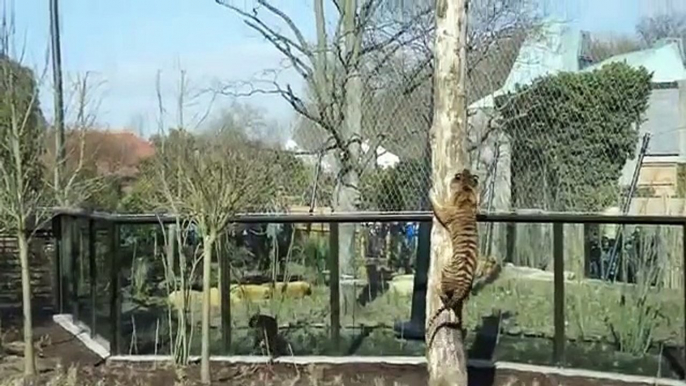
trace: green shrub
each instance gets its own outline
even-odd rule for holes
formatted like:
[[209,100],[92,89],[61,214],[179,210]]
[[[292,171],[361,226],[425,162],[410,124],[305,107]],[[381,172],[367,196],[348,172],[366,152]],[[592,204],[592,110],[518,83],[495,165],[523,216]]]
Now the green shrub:
[[501,113],[501,125],[512,146],[512,187],[513,205],[518,208],[538,208],[557,211],[596,211],[616,202],[619,194],[618,179],[627,160],[635,156],[638,138],[638,126],[647,108],[650,95],[652,74],[644,68],[635,69],[624,63],[612,63],[590,72],[558,74],[539,78],[530,85],[518,87],[515,92],[497,99],[496,104]]

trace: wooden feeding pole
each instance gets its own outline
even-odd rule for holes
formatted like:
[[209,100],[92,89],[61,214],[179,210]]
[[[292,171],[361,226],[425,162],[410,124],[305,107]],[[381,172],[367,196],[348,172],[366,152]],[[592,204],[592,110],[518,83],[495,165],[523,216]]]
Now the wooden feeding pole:
[[[467,116],[465,77],[467,22],[467,0],[436,0],[436,25],[434,53],[435,57],[435,72],[434,113],[431,131],[433,196],[440,202],[445,202],[448,197],[450,180],[456,171],[460,170],[467,165],[466,142]],[[460,330],[442,328],[437,331],[432,344],[427,347],[427,360],[430,385],[444,385],[467,386],[466,357]],[[440,270],[451,259],[451,247],[447,232],[434,221],[431,237],[431,260],[429,269],[426,316],[430,318],[441,305],[439,297]],[[442,313],[436,321],[437,325],[449,321],[454,322],[455,313]]]

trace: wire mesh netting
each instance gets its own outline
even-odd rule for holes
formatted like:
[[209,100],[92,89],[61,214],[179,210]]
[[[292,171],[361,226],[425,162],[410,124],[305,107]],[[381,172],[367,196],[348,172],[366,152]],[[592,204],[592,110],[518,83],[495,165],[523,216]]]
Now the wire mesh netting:
[[[681,157],[680,145],[679,80],[685,72],[680,39],[643,39],[586,32],[566,20],[543,17],[537,5],[525,0],[481,1],[471,3],[465,83],[469,118],[465,134],[470,165],[481,176],[482,208],[490,212],[524,209],[601,212],[616,206],[626,212],[639,210],[640,203],[653,207],[655,203],[628,198],[682,194],[684,190],[676,181],[656,184],[646,172],[640,181],[633,177],[656,161],[653,156]],[[251,11],[228,1],[223,5],[266,37],[283,56],[288,68],[306,81],[302,93],[282,82],[265,79],[221,85],[221,94],[243,96],[265,93],[280,95],[296,113],[288,140],[276,134],[274,124],[249,107],[233,106],[202,134],[190,134],[182,126],[154,139],[165,169],[137,188],[171,189],[159,180],[174,177],[173,159],[180,158],[187,162],[176,169],[227,170],[228,159],[247,170],[203,181],[220,181],[247,197],[232,208],[242,212],[269,212],[331,210],[339,212],[427,210],[431,176],[430,132],[433,116],[434,81],[434,14],[421,2],[401,9],[380,7],[367,15],[371,27],[361,38],[358,55],[346,60],[348,42],[342,37],[317,42],[317,49],[304,47],[293,30],[275,30],[255,22],[275,15],[268,8],[258,7]],[[191,136],[195,139],[192,146],[184,148]],[[253,182],[236,185],[236,178]],[[130,201],[132,211],[141,208]]]
[[[274,127],[259,111],[235,105],[203,132],[186,131],[182,125],[154,139],[157,152],[120,209],[135,212],[158,210],[190,214],[205,223],[221,220],[227,213],[405,211],[427,210],[431,185],[431,133],[435,89],[446,86],[434,83],[435,16],[429,2],[418,2],[399,8],[362,9],[358,18],[339,20],[338,29],[327,35],[319,31],[311,42],[301,37],[289,20],[271,7],[222,2],[234,18],[244,21],[284,57],[285,67],[305,82],[301,91],[278,79],[279,71],[267,72],[261,79],[221,84],[220,94],[239,97],[276,93],[296,113],[288,138],[281,138]],[[568,20],[548,17],[537,2],[522,0],[470,1],[465,84],[468,119],[464,135],[469,165],[480,177],[482,211],[541,211],[627,213],[681,213],[685,210],[681,130],[686,125],[680,108],[686,74],[682,40],[671,32],[656,39],[655,26],[638,26],[638,37],[587,32]],[[649,258],[634,252],[644,245],[635,240],[648,237],[665,264],[677,273],[683,267],[673,237],[637,227],[606,225],[567,228],[565,246],[570,269],[580,276],[638,281],[622,268]],[[497,225],[480,223],[481,254],[517,266],[552,271],[552,224]],[[338,249],[342,278],[354,281],[361,278],[356,268],[374,259],[357,246],[367,233],[374,234],[374,224],[341,225]],[[660,280],[671,289],[683,285],[680,278],[662,271]],[[389,239],[398,244],[404,235],[390,225]],[[351,40],[346,28],[365,32]]]
[[[359,10],[361,17],[351,21],[341,17],[340,34],[314,34],[319,38],[307,44],[281,14],[266,6],[253,8],[225,0],[222,5],[266,39],[284,58],[285,66],[305,83],[299,91],[270,72],[257,80],[220,85],[219,93],[235,97],[276,93],[296,112],[288,140],[282,140],[272,123],[250,107],[233,106],[205,131],[193,132],[181,126],[153,139],[157,152],[118,209],[136,212],[163,211],[190,214],[206,222],[221,220],[227,213],[405,211],[427,210],[431,185],[431,129],[435,89],[445,85],[435,84],[433,48],[435,24],[431,2]],[[683,213],[683,167],[681,163],[680,98],[685,73],[682,42],[676,37],[649,39],[644,25],[637,38],[586,32],[573,23],[544,15],[537,3],[524,0],[480,1],[470,3],[465,85],[469,117],[465,135],[469,166],[480,176],[482,211],[520,210],[626,213]],[[525,266],[550,257],[552,235],[550,225],[521,225],[516,232],[483,223],[482,253]],[[344,273],[351,276],[355,235],[360,226],[341,226],[341,260]],[[598,245],[612,227],[589,227],[576,243]],[[616,267],[615,252],[608,254],[595,275],[606,277],[608,266]],[[369,23],[356,43],[341,31]],[[617,250],[616,231],[611,244],[610,251]],[[529,252],[513,245],[533,245]]]

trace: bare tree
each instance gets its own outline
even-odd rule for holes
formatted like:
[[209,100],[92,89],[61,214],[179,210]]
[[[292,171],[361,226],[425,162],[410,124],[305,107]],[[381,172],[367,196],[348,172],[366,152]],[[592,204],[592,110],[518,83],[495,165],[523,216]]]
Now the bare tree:
[[[58,185],[48,181],[48,186],[52,192],[54,202],[58,207],[67,208],[78,207],[95,194],[102,190],[105,186],[102,176],[97,173],[94,154],[97,153],[102,144],[88,144],[88,133],[95,130],[97,115],[101,100],[98,96],[98,89],[105,83],[101,82],[92,82],[91,74],[87,72],[83,74],[77,74],[69,83],[65,116],[68,120],[67,127],[66,143],[61,144],[64,148],[64,155],[63,164],[60,168],[60,180]],[[48,169],[56,168],[56,148],[48,146],[43,161]],[[51,130],[50,135],[59,135],[55,130]],[[50,143],[55,143],[54,138],[49,138]]]
[[[540,18],[535,11],[535,3],[530,0],[478,0],[470,2],[468,11],[470,20],[467,38],[467,68],[465,83],[468,91],[467,102],[469,104],[497,90],[504,83],[517,56],[519,50],[527,35],[534,34]],[[434,55],[435,25],[421,18],[422,23],[412,31],[423,36],[414,40],[409,52],[405,51],[403,55],[410,55],[413,60],[404,60],[407,64],[393,70],[396,77],[395,84],[388,88],[385,99],[398,100],[407,100],[407,104],[414,106],[425,123],[420,131],[414,128],[415,138],[426,141],[434,108],[435,59]],[[401,113],[402,109],[385,108],[383,113],[398,122],[396,110]],[[488,138],[478,138],[469,148],[475,149]]]
[[611,34],[606,34],[604,35],[594,36],[591,40],[588,54],[589,58],[592,62],[600,62],[613,56],[627,53],[639,50],[646,46],[636,37]]
[[209,363],[209,334],[211,266],[212,254],[219,237],[226,229],[232,216],[255,202],[256,194],[268,196],[274,193],[271,176],[268,165],[253,162],[261,157],[258,149],[250,149],[239,143],[220,143],[210,140],[199,139],[191,154],[187,154],[181,173],[184,179],[184,199],[182,212],[187,214],[196,223],[203,240],[203,285],[201,375],[202,381],[206,383],[210,382]]
[[[163,197],[162,202],[178,216],[186,218],[195,225],[202,238],[202,269],[203,285],[201,333],[201,379],[203,383],[210,383],[209,353],[210,343],[210,293],[213,252],[220,237],[230,225],[230,220],[238,211],[267,201],[274,193],[272,163],[259,162],[264,156],[263,151],[223,133],[221,128],[201,136],[192,135],[184,125],[192,125],[185,120],[183,112],[189,90],[185,73],[181,72],[179,87],[177,128],[173,132],[178,138],[172,142],[163,136],[156,158],[155,184],[159,187],[158,196]],[[160,115],[164,116],[164,109],[160,101]],[[204,113],[200,120],[195,120],[196,125],[208,115]],[[161,97],[158,84],[158,97],[161,102]],[[162,119],[160,125],[164,128]]]
[[646,44],[652,45],[658,40],[666,38],[680,38],[686,41],[686,13],[682,12],[671,12],[649,17],[645,17],[640,20],[636,27],[636,31]]
[[[445,202],[449,196],[448,187],[455,172],[467,165],[466,143],[467,135],[466,59],[467,55],[467,0],[441,0],[437,3],[436,20],[435,63],[435,83],[442,85],[436,89],[433,122],[431,130],[433,194],[438,202]],[[432,342],[427,341],[427,357],[430,385],[444,385],[467,386],[466,356],[464,350],[461,331],[453,328],[438,328]],[[432,316],[442,305],[439,297],[441,270],[451,259],[451,245],[446,233],[435,220],[431,237],[431,261],[429,271],[426,316]],[[456,322],[454,312],[447,313],[443,312],[435,321],[436,325]]]
[[[373,27],[372,22],[374,16],[386,0],[333,0],[332,5],[335,10],[334,27],[331,38],[327,29],[327,17],[323,0],[313,0],[314,17],[316,34],[315,43],[310,43],[291,17],[267,0],[256,0],[253,10],[247,10],[237,6],[231,0],[214,0],[240,16],[249,27],[255,30],[283,54],[290,67],[298,73],[304,82],[314,102],[308,104],[303,96],[295,92],[290,85],[282,86],[276,79],[230,85],[222,89],[223,93],[235,96],[261,93],[281,95],[297,113],[314,123],[326,134],[324,151],[334,151],[337,171],[333,202],[334,210],[348,212],[360,210],[361,201],[359,183],[366,162],[361,161],[363,84],[361,76],[361,67],[367,55],[403,39],[405,35],[405,28],[382,39],[370,42],[364,38]],[[342,273],[352,274],[355,224],[345,224],[340,227],[340,240],[339,249]],[[286,33],[266,22],[267,17],[275,17],[285,28]],[[247,91],[240,91],[241,86],[247,87]]]
[[227,135],[238,135],[249,141],[259,142],[266,147],[277,149],[282,148],[288,138],[287,136],[288,132],[277,121],[268,119],[268,116],[264,110],[248,104],[234,102],[228,107],[222,110],[218,115],[208,126],[204,132],[208,135],[214,135],[217,133],[223,133]]
[[[362,68],[365,88],[363,95],[363,137],[378,139],[383,148],[405,160],[424,160],[424,163],[412,163],[417,181],[430,180],[430,152],[428,135],[433,115],[434,73],[434,56],[433,49],[435,33],[434,5],[432,1],[395,2],[399,4],[389,4],[374,15],[373,26],[365,38],[368,45],[402,29],[406,32],[403,38],[369,53]],[[540,17],[535,11],[535,2],[528,0],[478,0],[470,2],[469,11],[470,21],[468,37],[467,74],[468,104],[473,102],[499,89],[505,81],[526,37],[536,33]],[[482,149],[488,149],[487,154],[497,147],[496,134],[497,124],[483,127],[478,120],[469,121],[470,156],[475,160],[481,160]],[[295,126],[295,140],[306,149],[315,152],[322,147],[328,137],[317,127],[303,120]],[[427,187],[413,193],[412,201],[416,201],[414,209],[428,209],[428,186],[422,185]],[[495,168],[480,163],[478,169],[485,166],[487,180]]]
[[23,66],[21,57],[14,49],[14,19],[3,4],[0,32],[0,222],[3,228],[17,238],[21,271],[23,313],[24,321],[24,375],[31,376],[36,374],[33,340],[33,331],[29,245],[34,231],[47,217],[47,211],[40,205],[44,196],[43,179],[43,169],[40,160],[43,149],[43,140],[45,132],[45,121],[38,102],[39,90],[38,84],[44,79],[45,71],[37,76],[28,68]]

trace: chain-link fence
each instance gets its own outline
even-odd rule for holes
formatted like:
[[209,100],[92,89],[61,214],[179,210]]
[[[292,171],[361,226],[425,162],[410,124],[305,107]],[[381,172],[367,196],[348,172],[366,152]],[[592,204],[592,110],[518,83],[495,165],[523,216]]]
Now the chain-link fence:
[[[683,175],[678,160],[681,155],[680,127],[686,125],[679,111],[680,80],[684,78],[683,47],[677,32],[656,32],[658,19],[638,25],[639,36],[610,35],[584,31],[568,20],[555,19],[542,14],[537,4],[526,0],[480,1],[470,3],[466,90],[469,104],[468,151],[472,167],[481,175],[483,210],[491,211],[522,209],[599,212],[613,206],[638,211],[636,197],[684,194],[678,178],[651,182],[647,171],[635,182],[634,172],[651,168],[660,154],[676,165],[668,173]],[[250,157],[252,166],[259,160],[272,165],[272,182],[253,185],[247,196],[262,197],[267,184],[273,188],[272,199],[250,205],[250,211],[411,211],[428,209],[428,193],[431,184],[429,135],[433,110],[433,79],[433,8],[421,2],[398,9],[359,10],[361,17],[350,22],[360,46],[350,46],[343,35],[316,35],[310,43],[283,19],[272,22],[289,29],[277,29],[267,22],[277,14],[267,7],[257,7],[254,12],[228,1],[224,5],[268,39],[283,56],[290,70],[301,76],[305,86],[303,91],[271,79],[222,87],[222,92],[233,96],[274,93],[282,96],[296,112],[288,139],[276,134],[273,125],[254,111],[236,111],[224,117],[219,127],[246,134],[240,140],[262,150]],[[641,147],[644,134],[651,134],[650,143],[642,154]],[[341,30],[349,28],[341,18]]]
[[[252,9],[228,0],[222,3],[232,17],[244,21],[282,55],[287,68],[303,82],[302,90],[283,82],[271,71],[258,80],[220,85],[218,92],[232,97],[277,94],[296,112],[288,135],[283,136],[283,123],[271,123],[260,111],[236,105],[215,120],[206,131],[193,135],[182,127],[156,139],[157,155],[135,185],[118,210],[137,212],[156,210],[209,213],[410,211],[427,210],[431,179],[431,129],[435,88],[445,86],[433,83],[434,2],[424,2],[359,10],[356,18],[348,19],[335,12],[313,11],[334,18],[307,33],[278,8],[262,6]],[[551,17],[536,2],[525,0],[482,0],[470,2],[465,83],[469,115],[465,139],[470,167],[481,176],[481,210],[489,212],[521,210],[658,214],[685,212],[684,158],[686,154],[683,136],[686,75],[680,13],[645,13],[635,27],[637,33],[610,34],[583,30],[573,20]],[[546,225],[521,225],[514,231],[490,225],[482,234],[482,251],[524,265],[550,268],[551,228]],[[608,226],[577,231],[579,252],[588,240],[607,236],[611,250],[617,249],[617,229]],[[334,34],[325,27],[335,19],[339,24]],[[354,243],[344,236],[341,243],[350,246]]]

